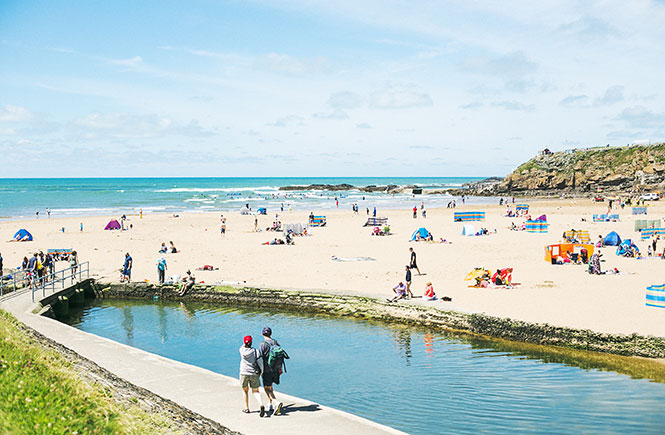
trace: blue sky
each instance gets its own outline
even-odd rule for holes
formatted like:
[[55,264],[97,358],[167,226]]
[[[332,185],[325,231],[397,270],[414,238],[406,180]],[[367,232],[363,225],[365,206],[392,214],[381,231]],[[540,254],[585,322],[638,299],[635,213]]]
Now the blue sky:
[[11,165],[3,165],[2,177],[45,176],[502,176],[544,147],[559,150],[566,148],[665,140],[665,102],[663,72],[665,68],[665,3],[656,1],[417,1],[250,1],[0,1],[0,152]]

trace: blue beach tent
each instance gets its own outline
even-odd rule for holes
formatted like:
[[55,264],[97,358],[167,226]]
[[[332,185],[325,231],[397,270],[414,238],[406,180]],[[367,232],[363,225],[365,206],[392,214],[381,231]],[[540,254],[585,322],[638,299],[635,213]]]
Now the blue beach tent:
[[259,214],[266,215],[267,213],[267,209],[265,208],[258,208],[257,211]]
[[19,241],[32,241],[33,239],[32,235],[26,230],[24,229],[19,229],[14,236],[14,240]]
[[635,244],[630,240],[632,239],[626,239],[621,242],[620,243],[617,248],[616,255],[624,255],[628,249],[628,248],[632,248],[638,251],[639,253],[639,250]]
[[616,232],[612,231],[605,237],[603,241],[603,245],[608,246],[617,246],[621,243],[621,239],[619,235]]
[[427,237],[429,233],[427,229],[423,227],[421,227],[412,234],[412,236],[411,241],[412,241],[416,240],[417,236],[417,234],[420,234],[421,238],[423,238],[423,239]]

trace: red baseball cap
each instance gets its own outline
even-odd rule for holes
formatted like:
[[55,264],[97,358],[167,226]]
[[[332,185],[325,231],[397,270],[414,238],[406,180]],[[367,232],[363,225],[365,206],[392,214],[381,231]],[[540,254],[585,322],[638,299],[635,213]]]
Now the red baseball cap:
[[246,336],[245,336],[243,340],[244,344],[251,344],[252,342],[252,336],[248,335]]

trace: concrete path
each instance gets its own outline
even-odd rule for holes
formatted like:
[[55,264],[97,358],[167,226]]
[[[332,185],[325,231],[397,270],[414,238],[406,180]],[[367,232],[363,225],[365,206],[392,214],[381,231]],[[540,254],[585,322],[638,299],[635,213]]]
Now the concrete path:
[[75,329],[52,319],[32,314],[33,305],[29,293],[1,301],[0,307],[16,316],[20,321],[49,338],[61,344],[118,376],[132,383],[215,421],[228,428],[246,434],[398,434],[402,432],[347,413],[323,406],[307,400],[278,393],[276,397],[284,402],[284,415],[267,418],[258,418],[258,406],[250,395],[250,409],[257,412],[242,414],[242,393],[237,379],[225,376],[197,367],[169,359]]

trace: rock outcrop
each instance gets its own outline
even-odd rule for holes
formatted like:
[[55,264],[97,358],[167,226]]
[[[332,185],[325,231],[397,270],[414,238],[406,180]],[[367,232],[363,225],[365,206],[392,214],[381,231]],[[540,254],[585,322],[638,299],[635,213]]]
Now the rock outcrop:
[[[495,178],[467,184],[462,191],[469,195],[520,195],[579,194],[632,192],[636,193],[651,190],[665,190],[665,143],[646,146],[640,145],[621,147],[609,147],[580,149],[539,155],[522,164],[504,179],[498,183]],[[450,192],[456,194],[464,194],[459,192]]]

